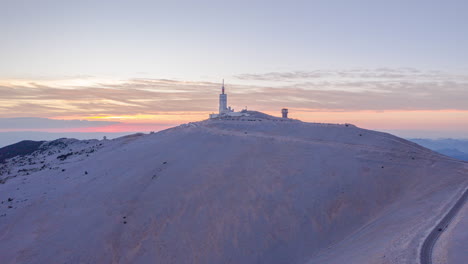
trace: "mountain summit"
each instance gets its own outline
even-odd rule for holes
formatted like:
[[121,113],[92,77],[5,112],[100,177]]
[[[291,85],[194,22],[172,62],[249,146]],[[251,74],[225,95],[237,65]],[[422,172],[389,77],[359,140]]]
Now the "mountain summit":
[[237,117],[228,116],[186,124],[149,135],[138,134],[113,140],[83,141],[64,139],[45,143],[31,154],[7,159],[0,167],[0,220],[0,263],[415,263],[423,240],[465,189],[468,182],[468,164],[441,155],[403,139],[384,133],[362,129],[352,125],[306,123],[298,120],[273,117],[259,112],[247,111],[249,115]]

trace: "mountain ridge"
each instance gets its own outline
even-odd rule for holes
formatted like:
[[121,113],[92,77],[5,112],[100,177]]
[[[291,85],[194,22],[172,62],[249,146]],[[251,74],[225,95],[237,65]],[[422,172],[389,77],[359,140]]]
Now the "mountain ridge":
[[[17,169],[27,169],[1,186],[0,200],[6,201],[9,195],[14,199],[13,208],[6,208],[7,202],[0,207],[0,215],[6,213],[0,220],[0,245],[11,248],[2,258],[3,262],[37,263],[55,261],[73,261],[131,263],[146,263],[152,261],[165,263],[414,263],[419,243],[451,199],[467,182],[467,164],[446,157],[413,143],[388,134],[358,128],[352,125],[316,124],[252,114],[248,117],[208,120],[190,123],[148,135],[139,134],[106,141],[74,141],[63,147],[35,158],[47,166],[44,170],[34,170],[34,165],[24,164],[28,157],[8,161],[7,166]],[[59,244],[45,248],[37,242],[63,241]],[[35,238],[20,239],[35,231]],[[63,161],[57,158],[70,153]],[[402,242],[396,245],[393,239],[398,239]],[[40,205],[41,210],[33,209]]]

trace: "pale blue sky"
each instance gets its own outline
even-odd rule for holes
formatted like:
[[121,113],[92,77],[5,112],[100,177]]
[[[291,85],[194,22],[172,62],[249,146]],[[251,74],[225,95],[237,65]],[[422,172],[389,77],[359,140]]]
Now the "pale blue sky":
[[123,79],[139,77],[216,81],[223,77],[245,74],[290,71],[307,71],[321,69],[388,68],[411,67],[420,70],[441,70],[454,73],[462,73],[468,69],[468,1],[396,0],[255,1],[159,1],[13,0],[0,0],[0,79],[49,79],[88,75]]

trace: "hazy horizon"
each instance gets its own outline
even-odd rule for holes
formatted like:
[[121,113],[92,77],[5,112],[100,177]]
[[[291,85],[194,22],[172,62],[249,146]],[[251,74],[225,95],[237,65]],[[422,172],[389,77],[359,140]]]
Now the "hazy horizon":
[[[0,148],[9,145],[25,140],[41,141],[43,140],[48,141],[60,138],[93,139],[102,139],[104,136],[109,139],[112,139],[127,135],[138,133],[143,133],[156,132],[179,125],[177,124],[140,124],[134,125],[116,122],[76,120],[57,120],[42,118],[0,118]],[[376,130],[378,131],[390,133],[403,138],[410,139],[447,139],[468,140],[468,136],[463,132],[457,131],[446,131],[442,132],[422,130],[393,130]],[[119,128],[125,129],[126,131],[115,132]]]

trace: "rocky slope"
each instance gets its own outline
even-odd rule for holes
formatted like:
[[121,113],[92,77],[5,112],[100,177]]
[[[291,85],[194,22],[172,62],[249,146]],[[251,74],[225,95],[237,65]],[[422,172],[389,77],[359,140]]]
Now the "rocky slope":
[[250,117],[209,120],[184,125],[148,135],[139,134],[106,141],[61,140],[47,143],[30,155],[7,160],[2,166],[0,192],[0,263],[415,263],[422,240],[468,184],[468,167],[465,163],[442,156],[418,145],[391,135],[358,128],[352,125],[315,124],[271,117],[257,112],[250,112]]

